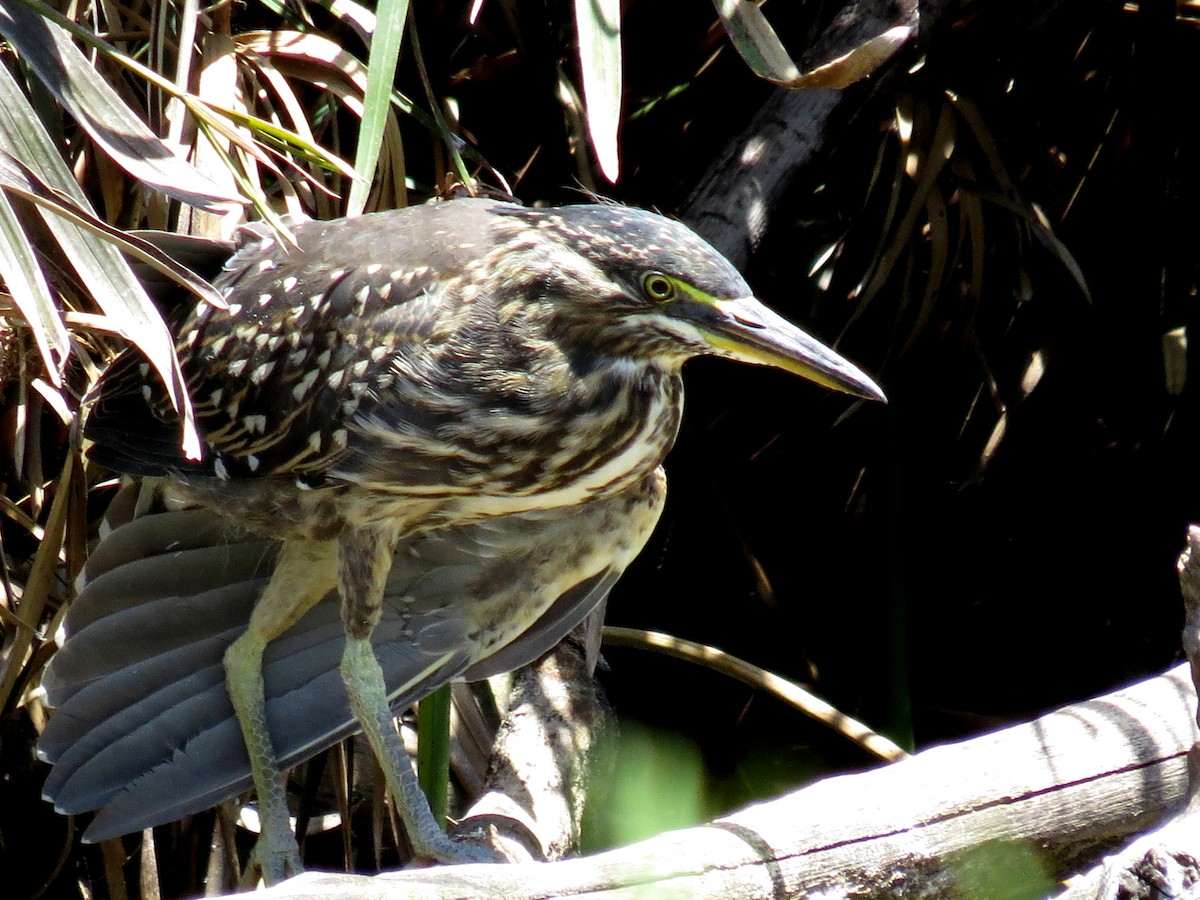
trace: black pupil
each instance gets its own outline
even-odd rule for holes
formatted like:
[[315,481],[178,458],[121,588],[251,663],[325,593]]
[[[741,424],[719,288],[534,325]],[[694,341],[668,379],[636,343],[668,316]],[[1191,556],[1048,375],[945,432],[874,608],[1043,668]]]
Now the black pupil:
[[659,298],[667,296],[670,292],[670,288],[666,279],[660,276],[651,278],[649,282],[649,290],[652,295]]

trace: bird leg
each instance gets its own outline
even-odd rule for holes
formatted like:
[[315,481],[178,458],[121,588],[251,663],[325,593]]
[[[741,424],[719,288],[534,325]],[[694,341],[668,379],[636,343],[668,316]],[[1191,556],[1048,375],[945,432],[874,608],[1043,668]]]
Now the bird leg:
[[227,687],[245,743],[257,794],[261,826],[260,836],[247,869],[247,876],[258,867],[266,884],[271,885],[303,871],[297,843],[291,827],[285,784],[267,724],[263,663],[266,646],[289,628],[337,585],[335,547],[330,541],[292,540],[283,542],[271,579],[253,609],[247,630],[228,647],[224,657]]
[[351,707],[381,767],[415,856],[444,863],[495,862],[502,860],[488,848],[454,841],[442,830],[432,812],[414,772],[412,763],[395,726],[384,677],[369,636],[379,620],[384,591],[396,543],[395,529],[380,526],[356,529],[339,539],[339,586],[347,641],[340,668]]

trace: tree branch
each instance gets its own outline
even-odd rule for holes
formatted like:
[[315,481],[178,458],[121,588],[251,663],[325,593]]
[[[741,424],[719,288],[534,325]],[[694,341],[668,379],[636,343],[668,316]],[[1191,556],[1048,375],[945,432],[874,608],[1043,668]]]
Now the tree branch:
[[959,854],[990,841],[1023,842],[1041,853],[1047,869],[1057,876],[1118,838],[1146,828],[1183,801],[1187,790],[1187,754],[1196,737],[1195,696],[1186,665],[1107,696],[1062,708],[1032,722],[956,744],[929,749],[903,762],[865,773],[835,777],[699,827],[664,834],[637,844],[590,857],[556,862],[409,871],[375,876],[309,873],[266,892],[270,900],[347,896],[370,898],[431,898],[501,896],[515,900],[563,896],[606,896],[635,886],[676,891],[695,898],[778,897],[835,889],[852,898],[886,891],[893,897],[915,896],[949,883]]

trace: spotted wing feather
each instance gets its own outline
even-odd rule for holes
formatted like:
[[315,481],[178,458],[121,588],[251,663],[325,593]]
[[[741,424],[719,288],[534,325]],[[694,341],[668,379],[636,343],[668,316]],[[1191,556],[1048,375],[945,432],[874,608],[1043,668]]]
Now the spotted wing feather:
[[444,286],[491,248],[492,201],[455,201],[452,229],[442,206],[397,210],[345,220],[306,223],[294,228],[296,246],[286,245],[258,228],[249,231],[214,283],[229,305],[226,311],[201,303],[176,326],[177,350],[194,404],[205,451],[202,460],[185,460],[179,447],[179,423],[144,361],[131,350],[115,361],[97,389],[85,433],[95,444],[91,457],[108,466],[134,474],[197,473],[232,477],[321,474],[343,456],[353,438],[350,421],[379,401],[393,379],[422,369],[420,358],[436,351],[458,325],[454,304],[445,302]]

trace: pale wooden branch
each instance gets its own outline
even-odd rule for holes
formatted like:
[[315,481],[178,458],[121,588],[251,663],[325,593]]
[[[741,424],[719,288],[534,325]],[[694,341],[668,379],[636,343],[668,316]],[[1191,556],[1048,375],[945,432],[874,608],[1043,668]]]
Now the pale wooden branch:
[[599,755],[597,748],[610,728],[610,711],[593,678],[595,655],[591,650],[602,619],[594,615],[548,655],[514,674],[506,711],[494,744],[485,793],[471,806],[459,831],[467,835],[487,828],[487,839],[514,861],[559,859],[577,847],[591,770]]
[[[1190,781],[1186,805],[1160,827],[1141,836],[1088,872],[1075,879],[1058,900],[1131,900],[1137,898],[1195,897],[1200,892],[1200,747],[1194,744],[1188,754]],[[1180,555],[1177,567],[1185,611],[1183,646],[1188,659],[1193,687],[1200,685],[1200,526],[1192,525],[1188,531],[1185,549]],[[1193,714],[1200,722],[1200,712],[1193,706]]]
[[964,852],[993,841],[1022,842],[1037,850],[1052,873],[1061,874],[1079,856],[1149,826],[1185,800],[1187,786],[1186,755],[1196,738],[1195,694],[1185,665],[1125,690],[1058,710],[1034,721],[957,744],[933,748],[897,764],[864,773],[831,778],[700,827],[668,833],[631,846],[585,858],[555,862],[411,871],[373,876],[309,873],[266,892],[271,900],[348,896],[376,898],[506,897],[512,900],[566,896],[625,897],[635,889],[699,898],[797,897],[813,891],[837,891],[844,896],[930,896],[950,893],[955,861]]

